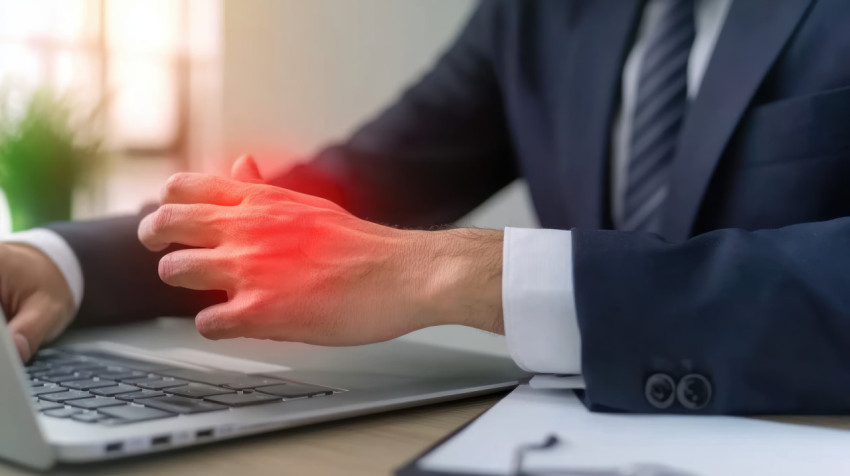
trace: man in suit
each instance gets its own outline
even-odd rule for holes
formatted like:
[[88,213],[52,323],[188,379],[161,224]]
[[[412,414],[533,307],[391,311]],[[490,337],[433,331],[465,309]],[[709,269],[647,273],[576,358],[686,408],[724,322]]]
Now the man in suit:
[[[608,411],[708,413],[825,413],[850,411],[850,141],[850,32],[850,6],[843,0],[659,0],[624,2],[612,0],[491,1],[483,2],[457,40],[435,67],[392,106],[344,143],[330,147],[284,175],[264,181],[249,157],[238,160],[231,178],[180,173],[165,186],[161,208],[151,214],[81,223],[61,223],[23,234],[1,248],[0,294],[23,358],[71,322],[100,323],[165,315],[195,315],[199,330],[211,339],[243,336],[343,345],[380,341],[432,324],[459,323],[506,334],[515,361],[534,373],[581,373],[586,383],[584,399],[590,409]],[[543,230],[420,230],[452,222],[518,176],[526,178]]]

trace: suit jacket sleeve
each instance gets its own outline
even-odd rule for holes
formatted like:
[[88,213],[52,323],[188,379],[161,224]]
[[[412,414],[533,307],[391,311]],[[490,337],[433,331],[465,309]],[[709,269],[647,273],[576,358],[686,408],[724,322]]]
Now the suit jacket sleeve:
[[[345,143],[334,145],[320,152],[314,159],[270,180],[272,184],[331,199],[362,218],[402,227],[427,227],[448,223],[462,216],[516,177],[498,86],[491,61],[493,47],[499,36],[501,2],[483,2],[456,40],[431,71],[403,94],[395,104],[359,130]],[[157,269],[161,254],[149,253],[136,239],[136,229],[144,213],[134,216],[84,222],[60,223],[47,226],[65,238],[79,258],[83,273],[85,288],[77,323],[123,322],[163,315],[194,315],[202,308],[227,298],[221,293],[203,293],[168,287],[159,280]]]
[[[779,229],[747,232],[733,229],[718,230],[677,243],[666,242],[654,235],[605,231],[573,231],[576,302],[582,339],[586,401],[592,409],[640,412],[657,412],[645,396],[645,385],[650,375],[662,372],[678,380],[689,374],[703,375],[712,385],[712,396],[700,413],[748,414],[757,413],[847,413],[850,409],[850,292],[850,217],[825,222],[801,224]],[[663,411],[692,412],[679,404]]]

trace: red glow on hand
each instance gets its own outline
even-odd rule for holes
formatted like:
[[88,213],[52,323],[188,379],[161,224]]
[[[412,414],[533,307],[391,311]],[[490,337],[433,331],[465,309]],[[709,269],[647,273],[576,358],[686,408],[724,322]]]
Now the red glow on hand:
[[[299,341],[330,345],[356,344],[385,340],[413,330],[412,323],[391,324],[387,319],[407,304],[402,296],[396,301],[376,296],[375,289],[403,289],[404,268],[394,269],[405,260],[398,258],[398,250],[404,246],[409,233],[358,219],[332,201],[265,184],[253,158],[245,156],[235,162],[230,179],[211,175],[182,173],[171,177],[162,192],[162,206],[143,220],[139,228],[139,238],[150,250],[161,250],[174,243],[192,247],[167,254],[160,261],[160,277],[170,285],[200,290],[225,290],[230,298],[227,302],[209,307],[197,315],[196,323],[201,333],[210,338],[236,337],[240,336]],[[390,275],[394,282],[384,282]]]

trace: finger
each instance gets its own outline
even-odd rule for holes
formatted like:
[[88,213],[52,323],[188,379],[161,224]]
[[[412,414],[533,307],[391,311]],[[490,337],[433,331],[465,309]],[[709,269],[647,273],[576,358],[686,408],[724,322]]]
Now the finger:
[[163,282],[172,286],[198,290],[221,290],[228,291],[232,286],[232,281],[227,272],[228,266],[218,258],[219,253],[215,251],[206,249],[186,249],[168,253],[160,259],[158,270],[159,275]]
[[221,230],[216,223],[216,219],[222,217],[226,212],[225,208],[204,204],[187,205],[183,204],[165,204],[144,218],[140,223],[137,233],[142,244],[151,251],[161,251],[171,244],[176,243],[193,247],[212,248],[220,244]]
[[244,336],[242,320],[244,313],[238,299],[232,297],[229,301],[211,306],[203,310],[196,316],[195,321],[196,327],[201,335],[208,339],[215,340],[227,338],[234,338]]
[[32,355],[32,349],[29,342],[23,334],[19,333],[15,333],[13,336],[14,343],[21,359],[24,363],[28,362]]
[[248,183],[264,183],[258,167],[252,156],[247,154],[238,158],[234,163],[231,170],[231,177],[236,180]]
[[231,179],[208,174],[190,173],[179,173],[173,175],[168,179],[161,192],[161,204],[186,204],[203,203],[227,206],[239,205],[249,192],[250,188],[253,184],[248,184]]
[[19,311],[11,320],[8,327],[22,361],[26,363],[44,342],[56,337],[65,327],[58,323],[65,321],[59,314],[61,311],[47,304],[40,302],[36,299],[30,298],[23,305]]
[[287,189],[254,183],[248,183],[206,174],[180,173],[169,178],[161,193],[161,204],[197,204],[202,203],[226,206],[233,206],[241,204],[248,197],[259,189],[252,188],[262,186],[267,192],[273,189],[274,193],[266,195],[274,200],[290,201],[325,209],[331,209],[347,213],[342,207],[325,199],[301,193]]

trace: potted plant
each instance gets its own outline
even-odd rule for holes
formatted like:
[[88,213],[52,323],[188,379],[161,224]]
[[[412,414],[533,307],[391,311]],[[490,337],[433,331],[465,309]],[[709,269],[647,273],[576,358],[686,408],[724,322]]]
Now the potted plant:
[[93,135],[95,126],[94,115],[82,118],[75,116],[67,98],[57,96],[47,91],[39,91],[32,95],[18,114],[12,114],[8,93],[0,105],[0,188],[7,199],[13,232],[28,229],[53,221],[68,220],[71,216],[74,190],[90,180],[103,157],[102,141]]

